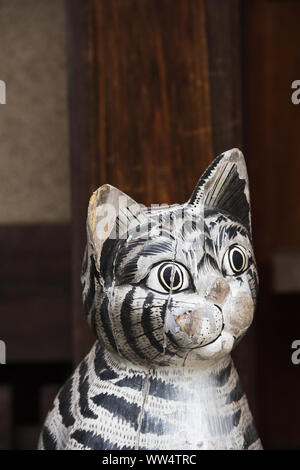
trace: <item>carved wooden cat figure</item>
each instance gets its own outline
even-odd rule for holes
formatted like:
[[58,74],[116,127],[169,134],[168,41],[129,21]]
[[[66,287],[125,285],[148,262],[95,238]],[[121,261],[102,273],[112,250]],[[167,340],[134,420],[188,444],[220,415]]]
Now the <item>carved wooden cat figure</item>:
[[258,279],[251,239],[251,227],[248,179],[244,158],[239,150],[233,149],[217,157],[200,179],[189,201],[181,205],[144,207],[112,186],[104,185],[93,194],[90,201],[87,220],[87,243],[83,265],[82,282],[84,304],[89,323],[98,338],[93,348],[61,389],[47,418],[41,434],[39,445],[40,449],[245,449],[260,449],[261,444],[230,353],[246,332],[252,321],[258,286]]

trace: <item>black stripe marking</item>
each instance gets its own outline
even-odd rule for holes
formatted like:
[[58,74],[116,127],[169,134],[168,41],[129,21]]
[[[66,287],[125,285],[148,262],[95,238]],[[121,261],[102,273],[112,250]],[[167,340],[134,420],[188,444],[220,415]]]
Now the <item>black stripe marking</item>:
[[223,222],[227,222],[227,218],[223,215],[219,215],[216,221],[218,223],[216,224],[221,224]]
[[[166,334],[167,337],[170,342],[170,344],[171,342],[173,346],[177,348],[181,348],[180,347],[177,342],[172,336],[172,334],[168,331]],[[171,308],[170,309],[171,311]]]
[[226,401],[226,404],[229,404],[234,402],[238,402],[243,396],[244,395],[240,382],[238,381],[235,387],[229,394]]
[[173,254],[174,252],[174,247],[172,243],[168,241],[161,241],[159,242],[153,243],[153,242],[150,244],[145,246],[140,253],[140,256],[152,256],[161,253],[168,253]]
[[79,382],[78,391],[80,396],[79,397],[79,405],[82,416],[86,418],[96,419],[99,417],[90,409],[88,401],[89,391],[89,385],[87,371],[88,373],[88,368],[85,360],[84,359],[80,365],[79,372]]
[[131,424],[136,431],[138,428],[138,419],[141,409],[138,405],[134,403],[130,403],[122,397],[117,397],[112,395],[108,395],[104,393],[100,393],[93,397],[92,396],[92,400],[96,405],[105,409],[110,412],[113,416],[118,418],[123,419]]
[[191,204],[195,206],[197,205],[200,199],[200,194],[203,189],[204,184],[206,183],[222,159],[224,155],[225,154],[222,154],[217,157],[207,169],[200,179],[199,180],[195,188],[189,201],[189,204]]
[[120,244],[118,250],[116,254],[116,261],[115,265],[118,266],[126,260],[126,258],[134,252],[136,247],[139,246],[143,247],[145,243],[145,239],[133,239],[133,240],[126,241],[128,240],[123,240]]
[[230,362],[227,367],[226,367],[216,374],[215,373],[215,378],[217,387],[223,387],[227,382],[230,376],[231,371],[232,367],[232,363]]
[[124,334],[128,344],[136,355],[140,358],[147,360],[147,356],[140,349],[136,343],[136,336],[131,324],[132,310],[132,305],[134,298],[134,296],[136,289],[134,286],[126,295],[124,300],[122,304],[120,316],[121,318],[121,322]]
[[244,438],[243,449],[248,449],[250,446],[251,445],[259,439],[259,437],[256,430],[253,422],[247,426],[244,433]]
[[220,271],[217,263],[213,256],[212,257],[209,253],[205,253],[197,265],[198,270],[203,269],[209,269],[211,266],[214,270],[219,271]]
[[142,422],[141,429],[141,433],[144,434],[149,433],[154,434],[158,436],[161,436],[167,434],[171,434],[176,432],[176,427],[170,423],[161,419],[162,418],[151,416],[147,413],[145,413]]
[[149,394],[155,397],[163,398],[167,400],[171,400],[178,401],[182,400],[183,395],[180,389],[175,387],[174,385],[166,382],[165,381],[155,377],[150,377],[150,381]]
[[86,314],[88,314],[93,304],[95,295],[95,283],[99,278],[99,274],[96,268],[94,258],[91,254],[90,259],[90,265],[89,286],[88,291],[87,293],[84,300],[84,305]]
[[247,276],[249,283],[251,291],[252,297],[255,304],[256,300],[258,294],[259,286],[258,277],[254,267],[252,267],[248,269]]
[[[158,341],[152,332],[154,328],[151,321],[153,304],[152,306],[154,298],[154,294],[150,291],[145,299],[142,316],[141,323],[146,336],[153,347],[161,354],[170,355],[174,354],[166,348],[164,351],[163,340],[163,335],[162,338],[162,342]],[[163,325],[166,307],[167,307],[167,302],[161,307],[162,311],[161,313],[162,325],[163,329]]]
[[220,251],[222,247],[223,243],[223,242],[225,235],[226,231],[225,233],[226,226],[223,225],[219,230],[218,237],[218,250]]
[[95,335],[98,336],[97,331],[97,325],[96,316],[97,312],[95,308],[91,308],[93,309],[90,312],[90,320],[91,328]]
[[62,388],[58,395],[59,407],[59,411],[61,415],[63,423],[66,427],[72,426],[75,422],[75,420],[71,412],[72,396],[73,377],[70,377]]
[[205,237],[205,245],[206,249],[212,252],[213,254],[214,252],[214,250],[215,246],[213,241],[210,237],[206,236]]
[[78,429],[72,433],[71,438],[75,439],[79,443],[83,445],[85,449],[86,448],[94,450],[133,450],[133,447],[120,446],[116,444],[104,439],[101,435],[94,434],[93,432],[84,430],[82,429]]
[[88,246],[86,246],[83,259],[82,265],[82,269],[81,274],[84,275],[86,273],[88,265]]
[[230,240],[236,237],[239,232],[242,236],[247,237],[247,233],[246,230],[241,227],[237,225],[231,225],[229,226],[225,226],[225,230]]
[[124,240],[117,240],[110,238],[105,240],[102,248],[100,258],[100,269],[101,275],[104,280],[106,288],[112,286],[112,281],[114,274],[112,267],[114,264],[114,260],[117,252],[120,247],[124,242]]
[[137,271],[138,271],[138,262],[140,258],[140,254],[136,256],[128,262],[127,263],[124,267],[118,270],[119,276],[119,280],[123,283],[129,284],[135,279]]
[[[145,240],[141,239],[134,239],[129,241],[125,240],[120,240],[117,250],[114,250],[115,256],[115,260],[114,264],[116,268],[116,272],[119,279],[121,279],[126,265],[126,260],[129,264],[133,256],[138,256],[138,254],[145,244]],[[140,250],[136,250],[137,247],[140,247]],[[128,257],[128,262],[127,260]]]
[[95,349],[94,367],[96,375],[102,380],[113,380],[119,378],[119,375],[112,369],[110,367],[105,360],[104,353],[104,351],[100,344],[101,343],[97,343],[96,350]]
[[112,327],[108,311],[109,304],[109,300],[107,296],[105,296],[101,306],[101,317],[104,331],[107,338],[112,348],[116,351],[117,351],[117,347],[115,341],[112,331]]
[[135,375],[132,377],[125,377],[114,384],[120,387],[127,387],[131,389],[139,391],[143,390],[145,383],[146,378],[140,375]]
[[57,446],[56,440],[52,433],[50,431],[47,426],[44,426],[42,433],[42,437],[43,445],[45,450],[56,450]]

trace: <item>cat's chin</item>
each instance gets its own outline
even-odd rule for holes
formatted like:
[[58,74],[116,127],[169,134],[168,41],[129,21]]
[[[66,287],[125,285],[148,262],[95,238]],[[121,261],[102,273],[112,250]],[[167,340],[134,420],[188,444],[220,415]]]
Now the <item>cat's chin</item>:
[[233,335],[227,331],[223,330],[219,337],[211,343],[196,349],[194,349],[195,354],[202,359],[209,359],[221,357],[228,354],[232,351],[234,345],[235,339]]

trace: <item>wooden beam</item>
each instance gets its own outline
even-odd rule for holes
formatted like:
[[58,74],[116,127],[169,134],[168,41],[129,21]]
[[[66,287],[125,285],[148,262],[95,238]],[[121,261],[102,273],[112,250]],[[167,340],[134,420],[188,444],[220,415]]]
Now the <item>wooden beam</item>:
[[20,226],[0,226],[0,244],[3,248],[0,269],[0,288],[1,292],[0,301],[1,314],[0,325],[0,339],[6,342],[6,359],[8,364],[12,362],[70,360],[71,356],[71,329],[70,325],[71,315],[70,256],[70,225],[38,225]]

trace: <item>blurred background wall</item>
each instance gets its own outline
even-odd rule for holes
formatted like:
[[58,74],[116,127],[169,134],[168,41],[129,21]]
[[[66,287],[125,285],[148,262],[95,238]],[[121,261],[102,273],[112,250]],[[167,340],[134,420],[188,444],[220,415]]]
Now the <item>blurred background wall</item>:
[[66,38],[66,17],[64,1],[58,0],[0,0],[0,77],[6,84],[6,104],[0,107],[0,235],[1,257],[0,280],[0,338],[6,342],[8,365],[1,366],[0,377],[0,448],[31,448],[36,445],[38,427],[59,385],[71,369],[72,354],[71,349],[72,328],[71,319],[71,229],[71,202],[69,147],[68,73]]
[[291,363],[291,343],[300,335],[299,302],[300,273],[298,260],[300,215],[297,179],[300,157],[298,142],[300,108],[291,102],[292,82],[300,78],[299,29],[297,25],[300,9],[300,1],[244,0],[21,0],[0,0],[0,79],[7,83],[7,104],[0,106],[0,243],[2,256],[0,267],[0,338],[7,344],[7,364],[0,366],[0,448],[35,448],[39,429],[54,396],[73,368],[88,351],[94,339],[86,324],[82,307],[79,277],[85,238],[85,218],[89,195],[101,184],[109,182],[144,204],[182,202],[188,198],[195,183],[214,156],[231,147],[240,147],[246,153],[252,197],[254,238],[260,274],[261,289],[256,318],[249,332],[233,354],[264,444],[268,448],[300,448],[298,395],[300,391],[300,367]]
[[7,106],[2,108],[0,118],[1,168],[0,200],[6,203],[0,205],[0,224],[70,223],[70,186],[68,124],[66,26],[64,5],[62,1],[16,0],[6,1],[0,0],[0,25],[1,37],[0,60],[1,79],[7,83]]

